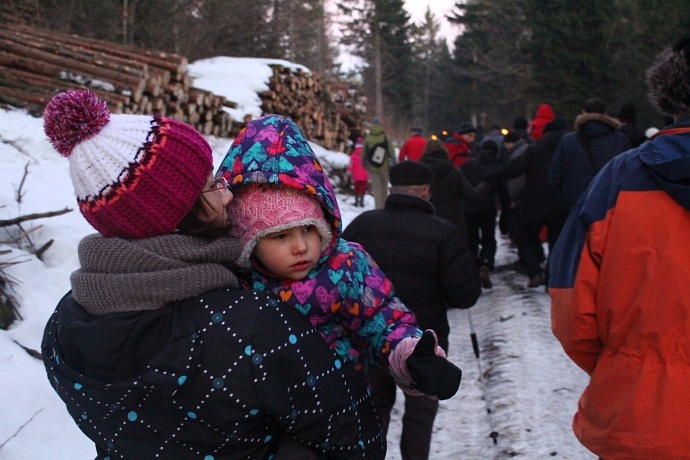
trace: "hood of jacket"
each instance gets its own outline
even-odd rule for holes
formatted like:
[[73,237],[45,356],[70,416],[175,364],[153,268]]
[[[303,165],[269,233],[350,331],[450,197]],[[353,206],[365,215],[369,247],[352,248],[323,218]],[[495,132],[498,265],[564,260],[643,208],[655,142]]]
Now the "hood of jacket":
[[430,152],[424,154],[419,160],[431,168],[434,176],[434,180],[438,181],[442,179],[456,168],[452,162],[445,153]]
[[330,182],[314,152],[297,126],[287,117],[272,114],[253,120],[238,134],[216,173],[216,177],[223,176],[228,181],[230,189],[234,192],[241,187],[251,184],[274,184],[302,191],[316,198],[322,206],[325,218],[331,227],[333,237],[328,248],[322,256],[321,261],[326,259],[337,245],[342,232],[341,214]]
[[383,128],[380,124],[375,124],[370,126],[369,131],[369,135],[376,136],[380,136],[384,134]]
[[555,114],[551,107],[547,104],[541,104],[538,108],[535,115],[535,120],[543,120],[547,122],[551,120],[555,117]]
[[[641,161],[645,164],[661,188],[665,191],[677,202],[686,209],[690,210],[690,118],[686,118],[660,132],[650,141],[643,144],[638,148]],[[673,128],[687,128],[689,131],[681,134],[665,134],[664,132]]]
[[617,120],[605,114],[597,113],[582,113],[575,118],[574,126],[576,131],[582,131],[588,138],[595,138],[616,130],[620,127],[621,123]]

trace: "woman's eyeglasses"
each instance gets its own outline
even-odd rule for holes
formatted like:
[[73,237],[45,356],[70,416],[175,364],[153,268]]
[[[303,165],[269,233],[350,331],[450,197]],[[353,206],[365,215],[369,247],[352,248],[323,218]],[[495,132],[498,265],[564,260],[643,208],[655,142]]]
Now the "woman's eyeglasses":
[[212,185],[210,189],[201,191],[201,193],[206,193],[211,192],[220,191],[224,194],[229,194],[230,192],[227,180],[222,176],[215,180]]

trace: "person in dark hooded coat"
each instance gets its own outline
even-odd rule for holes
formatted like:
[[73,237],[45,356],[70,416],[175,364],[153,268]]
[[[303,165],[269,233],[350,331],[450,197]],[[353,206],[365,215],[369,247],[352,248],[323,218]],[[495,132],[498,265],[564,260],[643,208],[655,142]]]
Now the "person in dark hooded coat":
[[472,186],[460,169],[456,167],[450,159],[447,149],[442,141],[433,139],[428,141],[420,161],[430,167],[434,175],[430,188],[431,194],[430,201],[434,206],[438,215],[454,223],[464,237],[467,238],[467,229],[462,204],[463,197],[482,196],[482,191]]
[[542,242],[540,238],[540,232],[543,227],[547,227],[549,254],[554,246],[567,215],[567,211],[548,180],[548,172],[553,154],[563,134],[564,126],[554,120],[546,124],[542,138],[526,148],[524,153],[505,165],[487,174],[484,179],[496,187],[512,178],[524,176],[524,184],[515,201],[513,230],[517,248],[528,275],[528,287],[536,287],[545,283],[545,274],[540,266],[543,256]]
[[599,99],[590,99],[584,104],[582,113],[575,120],[575,132],[565,134],[560,141],[554,154],[549,172],[549,178],[550,182],[567,208],[571,209],[589,183],[599,170],[611,159],[620,153],[630,148],[630,143],[626,135],[619,131],[620,123],[615,119],[607,115],[604,104]]
[[[468,247],[476,259],[483,288],[492,288],[489,272],[494,269],[494,261],[497,248],[496,234],[496,218],[497,214],[496,193],[488,193],[477,197],[468,197],[463,202],[468,234]],[[488,139],[481,143],[479,155],[470,159],[462,165],[461,170],[472,185],[476,186],[484,180],[487,174],[500,167],[499,158],[499,145],[492,140]]]

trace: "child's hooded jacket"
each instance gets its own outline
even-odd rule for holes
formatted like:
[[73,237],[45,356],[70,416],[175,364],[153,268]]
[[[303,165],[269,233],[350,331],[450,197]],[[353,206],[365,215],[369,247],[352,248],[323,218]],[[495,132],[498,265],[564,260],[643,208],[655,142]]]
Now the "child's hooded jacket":
[[369,353],[369,359],[387,369],[389,354],[404,337],[422,336],[414,316],[393,294],[392,284],[360,245],[342,239],[341,217],[336,198],[329,181],[313,151],[295,124],[284,116],[268,115],[249,123],[233,142],[216,175],[226,177],[232,191],[250,184],[273,184],[297,189],[313,196],[321,203],[326,221],[331,225],[333,236],[329,246],[323,253],[316,267],[302,280],[279,279],[253,270],[251,276],[253,289],[270,291],[308,316],[311,322],[343,358],[360,368],[365,360],[363,353]]

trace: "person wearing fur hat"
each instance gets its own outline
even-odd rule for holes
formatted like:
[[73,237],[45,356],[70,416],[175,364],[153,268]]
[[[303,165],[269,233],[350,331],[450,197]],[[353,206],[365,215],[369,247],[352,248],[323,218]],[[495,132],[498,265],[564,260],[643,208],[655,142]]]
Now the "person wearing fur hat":
[[627,136],[618,130],[620,123],[614,118],[607,115],[605,106],[600,100],[593,98],[585,102],[581,114],[577,116],[574,124],[575,132],[565,134],[561,139],[553,156],[549,171],[549,180],[552,185],[567,208],[571,209],[594,176],[612,158],[631,147]]
[[[229,222],[226,207],[233,197],[224,178],[214,179],[211,147],[198,132],[186,124],[160,116],[109,114],[105,103],[90,91],[80,90],[57,94],[44,111],[44,130],[57,152],[68,158],[78,209],[98,233],[85,237],[79,244],[80,268],[71,275],[72,290],[63,297],[45,328],[41,349],[49,381],[79,428],[94,444],[98,459],[166,458],[171,459],[272,459],[282,445],[296,444],[320,457],[382,460],[386,450],[381,420],[368,394],[366,381],[338,357],[300,314],[265,293],[241,289],[235,272],[230,268],[242,249],[239,241],[228,236]],[[342,429],[355,425],[358,431]]]
[[360,136],[356,141],[355,146],[350,157],[350,165],[348,169],[353,181],[353,191],[355,199],[355,207],[364,207],[364,198],[366,194],[369,178],[368,171],[363,167],[361,158],[362,152],[363,140]]
[[227,180],[235,197],[228,207],[234,235],[241,239],[243,247],[236,263],[248,271],[244,280],[248,287],[273,293],[305,315],[345,362],[360,370],[371,364],[380,366],[392,374],[403,391],[419,395],[425,394],[443,399],[451,398],[459,387],[461,371],[446,359],[433,331],[420,332],[414,315],[394,294],[393,285],[362,247],[342,238],[340,210],[330,183],[318,159],[297,126],[288,118],[277,115],[267,115],[249,123],[236,138],[215,175]]
[[[476,303],[481,290],[474,258],[467,246],[467,241],[454,224],[436,215],[435,209],[429,200],[433,173],[430,167],[423,163],[407,160],[392,166],[390,172],[391,191],[383,210],[372,210],[361,213],[348,225],[343,234],[346,239],[360,243],[379,263],[396,287],[396,293],[415,314],[422,328],[431,328],[437,332],[440,347],[448,352],[450,327],[447,316],[448,308],[469,308]],[[403,428],[400,443],[401,458],[412,460],[423,460],[429,457],[433,427],[439,404],[434,398],[405,395],[405,410],[402,419]],[[377,367],[371,366],[367,372],[374,398],[388,427],[396,397],[396,386],[392,378]]]
[[556,244],[550,266],[549,293],[551,297],[552,328],[567,355],[589,375],[590,380],[580,399],[573,422],[574,433],[582,444],[599,457],[608,460],[637,459],[687,459],[690,442],[690,395],[687,390],[690,373],[690,248],[686,242],[690,229],[690,32],[659,54],[646,72],[649,100],[661,113],[673,116],[674,121],[640,146],[615,157],[602,168],[572,210]]

